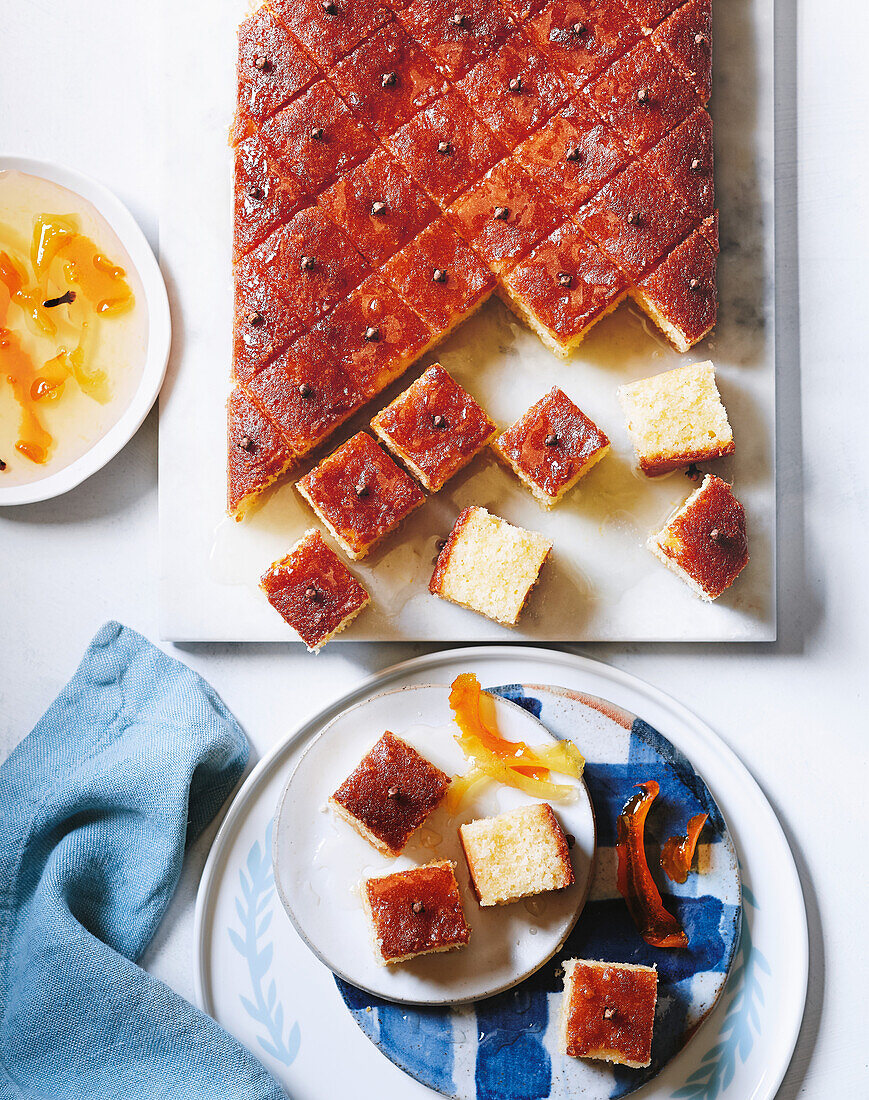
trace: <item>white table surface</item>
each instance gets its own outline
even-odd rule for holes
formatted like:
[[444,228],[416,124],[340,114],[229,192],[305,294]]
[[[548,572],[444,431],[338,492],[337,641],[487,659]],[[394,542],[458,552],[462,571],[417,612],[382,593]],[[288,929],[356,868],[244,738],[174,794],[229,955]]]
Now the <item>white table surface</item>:
[[[864,546],[869,517],[863,448],[869,396],[864,287],[869,240],[866,44],[869,39],[869,7],[864,0],[783,0],[777,6],[778,91],[779,589],[779,642],[752,646],[607,645],[582,650],[652,681],[697,711],[738,752],[760,781],[788,832],[802,877],[812,934],[809,1003],[798,1047],[780,1096],[827,1100],[867,1096],[865,915],[869,906],[862,817],[867,800],[866,622],[869,617]],[[110,466],[64,498],[0,514],[0,759],[25,735],[72,672],[91,636],[105,619],[116,618],[156,638],[157,536],[156,414]],[[125,200],[155,243],[156,180],[150,63],[158,47],[151,6],[128,0],[84,0],[64,6],[48,0],[3,3],[3,61],[0,70],[3,151],[57,159],[100,178]],[[369,673],[424,650],[421,645],[334,645],[313,661],[294,647],[275,645],[166,647],[210,679],[245,727],[257,755],[267,750],[281,731]],[[176,899],[144,962],[184,996],[192,997],[191,951],[193,898],[211,832],[194,851]],[[190,83],[208,59],[190,51]],[[717,0],[719,18],[748,0]]]

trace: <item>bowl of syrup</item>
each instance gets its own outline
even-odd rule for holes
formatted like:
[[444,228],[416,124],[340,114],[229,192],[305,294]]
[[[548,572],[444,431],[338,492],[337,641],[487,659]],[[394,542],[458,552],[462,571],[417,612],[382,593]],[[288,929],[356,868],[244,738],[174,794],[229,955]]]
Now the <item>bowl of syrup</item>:
[[0,505],[26,504],[51,498],[71,490],[110,461],[138,430],[154,403],[164,379],[171,341],[171,321],[165,285],[152,249],[127,208],[102,185],[70,169],[22,157],[1,156],[0,161]]

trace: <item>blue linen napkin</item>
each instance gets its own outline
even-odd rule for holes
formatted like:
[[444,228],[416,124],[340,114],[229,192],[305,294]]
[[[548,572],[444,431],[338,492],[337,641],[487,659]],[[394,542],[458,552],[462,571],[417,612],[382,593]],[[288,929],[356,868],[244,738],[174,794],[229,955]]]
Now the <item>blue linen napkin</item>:
[[178,883],[184,851],[208,825],[243,773],[249,750],[245,736],[219,697],[200,677],[121,624],[109,623],[96,635],[76,673],[34,729],[0,769],[0,1097],[18,1100],[147,1100],[151,1098],[285,1100],[284,1092],[256,1059],[217,1024],[136,965],[156,930]]

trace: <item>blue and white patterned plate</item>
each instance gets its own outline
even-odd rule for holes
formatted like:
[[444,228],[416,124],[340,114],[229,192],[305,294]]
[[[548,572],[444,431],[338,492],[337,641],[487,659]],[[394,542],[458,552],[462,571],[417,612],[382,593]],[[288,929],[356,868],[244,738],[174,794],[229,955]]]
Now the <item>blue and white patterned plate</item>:
[[[694,875],[668,899],[706,950],[666,962],[654,951],[667,995],[658,1024],[655,1057],[662,1070],[636,1094],[660,1100],[771,1100],[785,1072],[799,1029],[805,999],[807,956],[805,913],[797,875],[784,836],[763,794],[736,758],[697,718],[654,689],[608,666],[555,651],[489,647],[434,654],[387,671],[340,700],[276,746],[249,777],[222,824],[203,874],[196,914],[196,977],[198,1002],[261,1057],[297,1100],[351,1095],[357,1100],[396,1095],[413,1099],[442,1094],[507,1100],[549,1096],[620,1096],[636,1085],[634,1073],[572,1061],[567,1069],[551,1055],[549,1013],[558,983],[551,963],[516,991],[449,1015],[449,1037],[441,1014],[371,1002],[345,989],[354,1011],[349,1013],[333,977],[301,943],[275,896],[270,861],[272,817],[280,789],[308,742],[338,713],[372,693],[391,687],[450,679],[462,671],[474,671],[484,684],[560,684],[566,693],[527,688],[524,693],[541,703],[543,721],[558,732],[580,704],[571,692],[614,700],[598,714],[628,758],[589,752],[588,784],[598,805],[620,808],[637,767],[662,783],[661,804],[648,824],[663,836],[683,829],[685,820],[711,797],[694,773],[703,775],[740,856],[744,911],[741,938],[736,938],[738,894],[708,889],[705,874]],[[612,888],[612,842],[601,829],[601,863],[588,911],[574,930],[568,953],[647,959]],[[723,996],[694,1040],[673,1056],[713,1000],[734,947],[735,963]],[[702,870],[726,866],[727,841],[704,845]],[[669,793],[694,800],[668,820]],[[579,1083],[575,1066],[591,1067],[591,1076]],[[720,908],[703,900],[705,893],[718,900]],[[601,761],[611,771],[594,774]],[[598,935],[607,928],[606,950]]]

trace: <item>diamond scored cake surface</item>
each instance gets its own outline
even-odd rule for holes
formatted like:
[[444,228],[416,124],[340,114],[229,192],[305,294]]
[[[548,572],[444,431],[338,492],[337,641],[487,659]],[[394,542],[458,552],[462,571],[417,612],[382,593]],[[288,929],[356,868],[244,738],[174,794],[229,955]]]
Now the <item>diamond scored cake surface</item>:
[[497,291],[555,353],[565,356],[591,326],[629,294],[681,351],[707,334],[716,321],[717,222],[714,207],[711,119],[704,109],[711,88],[711,0],[470,0],[457,8],[450,0],[340,0],[270,0],[241,23],[238,41],[233,257],[235,285],[232,398],[228,407],[228,510],[238,518],[274,482]]

